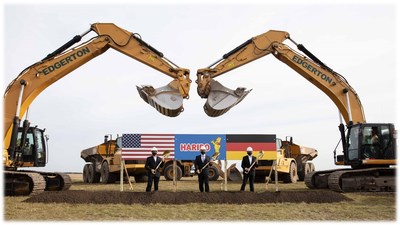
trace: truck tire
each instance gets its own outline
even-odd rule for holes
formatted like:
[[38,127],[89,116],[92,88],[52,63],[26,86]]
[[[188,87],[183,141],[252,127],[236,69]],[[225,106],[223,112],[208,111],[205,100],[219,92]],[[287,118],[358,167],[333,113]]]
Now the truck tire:
[[98,172],[96,172],[95,164],[91,163],[93,164],[87,164],[88,166],[88,175],[87,180],[88,178],[88,183],[99,183],[100,181],[101,174]]
[[294,162],[291,162],[290,164],[289,173],[285,174],[283,174],[282,179],[284,183],[296,183],[297,181],[297,168]]
[[309,163],[303,163],[302,166],[302,170],[300,171],[298,171],[298,175],[299,181],[304,181],[306,175],[311,172],[311,169]]
[[208,172],[208,177],[210,181],[214,181],[218,180],[219,176],[219,173],[218,168],[217,168],[213,165],[209,167]]
[[83,181],[84,183],[88,183],[88,178],[89,174],[88,176],[89,170],[88,172],[89,168],[89,164],[85,164],[83,168],[83,174],[82,172]]
[[101,179],[103,184],[111,183],[115,183],[116,181],[116,174],[114,174],[110,173],[109,168],[108,162],[106,161],[105,160],[102,164],[100,174],[101,172]]
[[[163,174],[166,180],[173,180],[173,164],[171,164],[167,165],[164,169],[164,174]],[[176,177],[178,181],[182,178],[182,171],[180,167],[178,165],[176,169],[177,176],[178,177]]]
[[256,174],[255,177],[254,182],[257,183],[265,183],[266,181],[266,175],[260,174]]

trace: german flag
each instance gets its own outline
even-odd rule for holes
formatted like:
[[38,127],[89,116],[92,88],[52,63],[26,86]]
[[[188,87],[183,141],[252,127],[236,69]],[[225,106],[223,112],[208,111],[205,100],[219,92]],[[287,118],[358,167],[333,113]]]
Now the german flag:
[[248,147],[253,147],[253,156],[257,156],[260,151],[264,151],[264,155],[261,159],[271,160],[276,159],[276,135],[262,134],[234,134],[228,135],[227,133],[226,138],[226,154],[227,160],[242,160],[243,156],[247,155],[246,151]]

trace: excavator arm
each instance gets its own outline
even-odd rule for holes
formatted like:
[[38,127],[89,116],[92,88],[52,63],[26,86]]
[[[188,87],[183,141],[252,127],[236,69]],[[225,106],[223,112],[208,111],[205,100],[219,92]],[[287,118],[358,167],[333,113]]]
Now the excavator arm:
[[[241,101],[250,92],[243,88],[238,88],[234,91],[223,86],[218,82],[214,78],[225,73],[271,53],[278,59],[286,64],[322,91],[335,103],[347,124],[352,123],[365,123],[365,118],[362,105],[357,94],[344,77],[332,70],[306,49],[303,45],[295,43],[290,37],[289,33],[282,31],[270,30],[270,31],[252,38],[242,44],[225,55],[219,60],[208,67],[197,71],[197,75],[198,93],[202,98],[209,98],[203,108],[208,115],[215,117],[223,114]],[[286,40],[291,40],[305,55],[299,53],[292,49],[287,45],[283,43]]]
[[[81,35],[77,35],[70,41],[40,61],[30,66],[24,70],[10,83],[5,92],[4,97],[4,119],[3,123],[4,135],[4,147],[8,147],[10,142],[13,124],[19,127],[19,118],[22,118],[30,105],[34,100],[44,89],[92,59],[102,54],[110,48],[114,49],[163,73],[173,78],[173,81],[161,88],[155,89],[151,86],[147,86],[137,87],[140,95],[145,101],[158,110],[162,114],[173,117],[179,115],[183,110],[182,103],[184,98],[188,98],[191,81],[189,77],[189,69],[180,68],[170,61],[160,52],[142,40],[139,35],[125,30],[111,23],[97,23],[92,25],[89,30]],[[91,31],[95,31],[98,35],[86,42],[74,48],[69,47],[80,41],[83,36]]]

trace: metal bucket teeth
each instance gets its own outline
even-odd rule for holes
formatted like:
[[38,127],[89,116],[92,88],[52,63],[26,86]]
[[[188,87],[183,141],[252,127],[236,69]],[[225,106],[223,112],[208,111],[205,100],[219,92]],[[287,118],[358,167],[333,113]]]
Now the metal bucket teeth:
[[211,79],[211,89],[206,102],[203,108],[206,114],[211,117],[216,117],[222,115],[228,111],[234,106],[244,99],[251,90],[246,91],[246,88],[239,87],[235,90],[230,89],[225,87],[217,81]]
[[171,88],[171,87],[167,85],[162,87],[155,89],[151,86],[143,86],[141,87],[137,86],[137,89],[142,99],[147,103],[153,107],[162,114],[171,117],[175,117],[179,115],[183,110],[183,98],[179,91],[179,90]]

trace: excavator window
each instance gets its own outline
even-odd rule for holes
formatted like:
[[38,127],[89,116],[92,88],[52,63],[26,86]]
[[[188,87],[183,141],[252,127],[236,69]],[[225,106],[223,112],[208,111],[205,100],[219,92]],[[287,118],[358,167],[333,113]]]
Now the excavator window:
[[389,125],[382,125],[381,128],[380,139],[381,149],[381,158],[386,159],[391,159],[395,158],[394,154],[393,145],[392,141],[393,141],[391,134]]
[[353,126],[350,130],[348,140],[348,161],[355,161],[365,159],[394,159],[394,149],[393,138],[391,134],[391,128],[389,124],[370,124],[366,125],[358,126]]
[[351,161],[358,160],[359,158],[358,145],[359,147],[359,131],[358,127],[354,127],[350,129],[350,131],[348,141],[348,160]]
[[41,130],[35,129],[35,134],[37,146],[36,151],[36,160],[35,164],[38,166],[44,166],[46,162],[46,154],[45,147],[46,149],[45,141],[43,136],[43,132]]
[[383,135],[383,131],[386,130],[385,133],[388,132],[388,127],[385,129],[381,129],[385,127],[369,126],[365,126],[367,127],[364,127],[362,132],[363,136],[363,144],[362,142],[363,155],[365,158],[382,159],[383,157],[383,153],[382,151],[384,147],[385,143],[388,144],[388,140],[387,135]]
[[[31,156],[33,152],[34,145],[34,141],[33,134],[31,133],[27,133],[27,135],[25,143],[23,147],[22,146],[23,155],[26,156]],[[21,141],[21,137],[22,133],[18,133],[17,146],[20,146]]]

